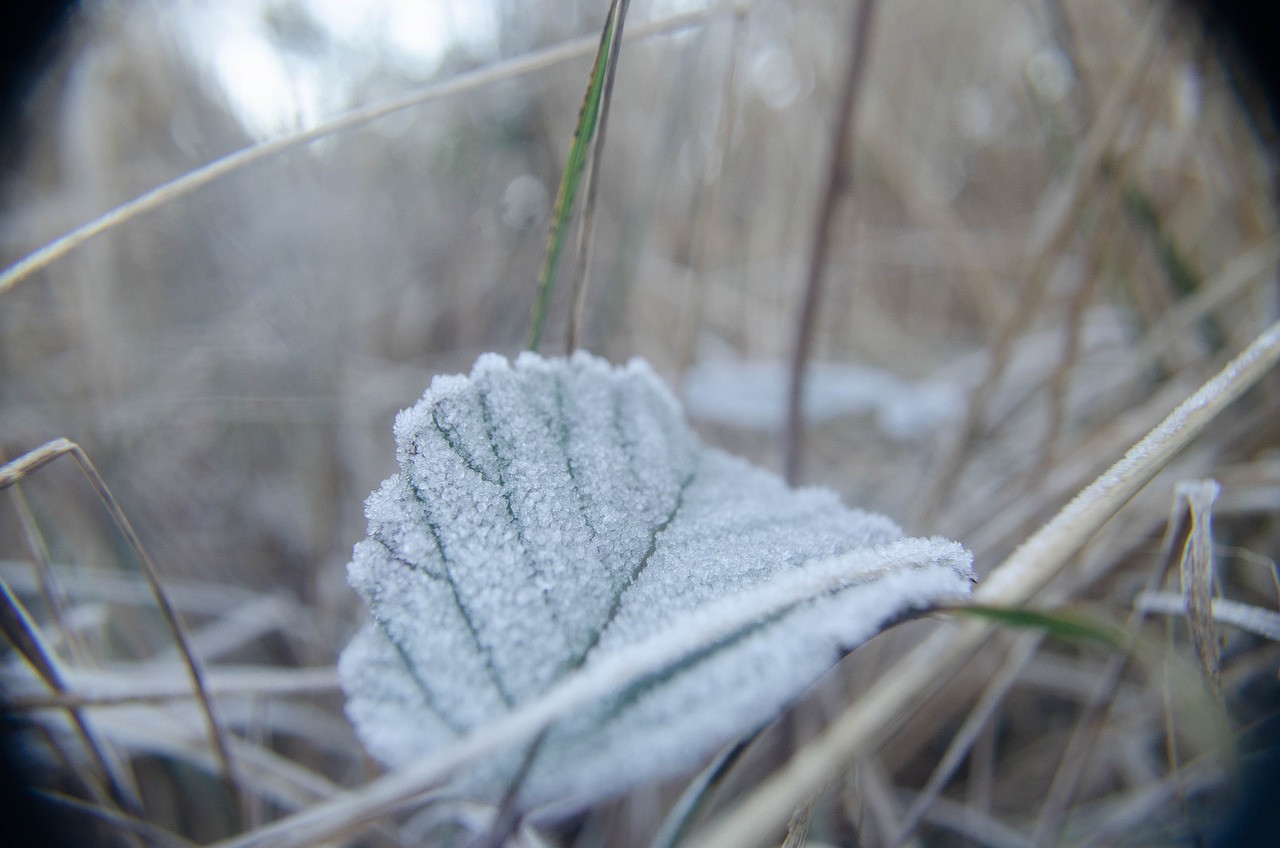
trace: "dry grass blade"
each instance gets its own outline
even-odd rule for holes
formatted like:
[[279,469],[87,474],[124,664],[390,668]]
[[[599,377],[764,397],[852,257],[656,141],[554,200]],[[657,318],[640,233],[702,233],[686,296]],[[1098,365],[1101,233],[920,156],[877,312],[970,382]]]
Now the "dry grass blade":
[[204,679],[204,674],[199,660],[191,649],[183,627],[159,579],[159,573],[128,518],[83,450],[75,443],[62,437],[31,451],[0,468],[0,490],[16,483],[44,465],[64,455],[70,454],[97,494],[138,560],[154,596],[157,605],[181,653],[206,720],[210,737],[218,759],[222,778],[226,784],[233,807],[239,810],[245,802],[226,731],[217,719]]
[[34,561],[34,569],[39,585],[40,593],[59,638],[71,653],[72,657],[82,665],[87,664],[83,646],[77,636],[66,624],[66,598],[53,577],[50,557],[47,544],[21,487],[13,484],[10,489],[19,523]]
[[[189,700],[195,696],[189,682],[174,675],[158,676],[149,664],[138,668],[130,666],[103,673],[70,674],[75,689],[44,694],[19,694],[11,697],[5,706],[17,712],[75,707],[91,707]],[[275,696],[310,694],[337,691],[341,687],[333,667],[306,668],[205,668],[208,692],[217,698],[232,696]]]
[[853,123],[869,52],[876,0],[861,0],[853,17],[848,59],[830,153],[825,189],[817,215],[803,297],[792,357],[786,428],[784,434],[784,465],[786,480],[794,485],[799,478],[803,436],[803,400],[805,388],[805,370],[811,353],[822,287],[831,248],[831,238],[838,203],[852,182],[852,140],[855,136]]
[[751,734],[723,749],[686,788],[674,805],[650,844],[650,848],[674,848],[680,841],[721,780],[757,735]]
[[[45,644],[36,625],[18,598],[11,593],[7,584],[0,582],[3,604],[0,604],[0,631],[54,693],[61,695],[68,691],[53,652]],[[81,710],[73,706],[68,708],[73,722],[90,755],[102,770],[111,789],[110,797],[97,791],[101,801],[106,802],[112,799],[124,809],[141,815],[142,805],[137,787],[110,747],[99,738]],[[85,774],[86,783],[92,791],[96,788],[96,782]]]
[[[466,92],[590,54],[598,42],[594,37],[569,41],[550,48],[455,76],[406,95],[349,111],[335,118],[294,134],[264,142],[236,151],[151,190],[82,225],[38,249],[0,273],[0,294],[6,291],[97,236],[246,167],[334,134],[361,126],[420,104]],[[676,15],[632,28],[630,37],[638,39],[672,32],[702,23],[720,14],[733,13],[733,4],[726,4]]]
[[[1233,626],[1270,640],[1280,642],[1280,613],[1255,606],[1221,598],[1213,598],[1211,602],[1212,617],[1216,622]],[[1186,599],[1183,595],[1171,592],[1143,592],[1134,599],[1134,608],[1143,612],[1170,615],[1187,615]]]
[[566,339],[566,354],[572,354],[579,346],[589,280],[591,255],[593,247],[597,188],[599,184],[599,174],[617,65],[621,49],[621,41],[630,0],[614,0],[611,6],[606,60],[603,85],[597,109],[598,117],[586,178],[587,187],[583,207],[583,218],[577,248],[577,258]]
[[1203,674],[1212,691],[1220,693],[1220,653],[1218,635],[1214,622],[1212,603],[1213,575],[1212,542],[1212,507],[1221,491],[1219,484],[1211,480],[1185,481],[1179,485],[1179,495],[1187,500],[1191,522],[1180,560],[1181,582],[1190,634]]
[[946,751],[926,783],[905,813],[901,829],[894,842],[894,846],[902,846],[924,819],[931,806],[972,748],[982,730],[988,727],[991,719],[1027,665],[1031,661],[1044,638],[1043,634],[1034,633],[1022,636],[1013,647],[996,677],[989,683],[963,723],[953,736]]
[[[977,603],[1013,605],[1024,602],[1059,572],[1089,538],[1226,407],[1260,379],[1280,360],[1280,321],[1267,328],[1225,368],[1185,400],[1152,431],[1009,556],[974,592]],[[766,835],[807,797],[821,788],[842,765],[867,752],[988,637],[992,627],[971,622],[941,627],[898,664],[896,674],[882,679],[838,718],[824,734],[795,755],[793,759],[712,826],[698,844],[706,848],[737,848],[762,845]]]
[[38,791],[39,796],[69,810],[83,814],[110,825],[121,833],[128,834],[143,840],[143,844],[160,848],[194,848],[195,843],[141,818],[91,804],[79,799],[56,792]]
[[1039,310],[1053,261],[1072,233],[1081,204],[1095,181],[1094,176],[1129,112],[1133,92],[1149,64],[1149,56],[1161,42],[1160,37],[1168,11],[1165,4],[1152,4],[1124,71],[1110,89],[1083,143],[1070,173],[1061,184],[1050,186],[1041,199],[1029,237],[1027,277],[1012,313],[996,339],[986,372],[971,398],[965,418],[923,495],[919,498],[916,519],[933,514],[949,494],[960,475],[972,441],[980,432],[990,398],[1009,364],[1012,347],[1020,329],[1028,325]]
[[788,824],[782,848],[802,848],[806,844],[808,832],[813,815],[812,800],[796,810]]

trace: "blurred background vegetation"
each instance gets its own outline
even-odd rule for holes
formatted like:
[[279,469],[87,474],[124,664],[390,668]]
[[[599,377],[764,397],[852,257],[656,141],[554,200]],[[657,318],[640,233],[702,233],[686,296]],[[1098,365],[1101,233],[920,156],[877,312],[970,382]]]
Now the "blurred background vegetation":
[[[478,68],[584,39],[584,50],[535,71],[497,73],[490,81],[255,163],[98,237],[0,295],[0,447],[9,459],[61,435],[84,446],[148,545],[211,667],[329,667],[363,614],[343,578],[352,543],[363,536],[362,500],[394,467],[390,422],[439,373],[466,371],[481,351],[518,352],[525,344],[551,209],[606,3],[344,4],[305,0],[221,3],[85,2],[17,119],[1,185],[0,264],[6,265],[100,213],[237,149]],[[1279,314],[1273,130],[1248,80],[1190,14],[1151,0],[896,0],[877,9],[853,142],[853,180],[839,207],[813,358],[836,370],[805,441],[805,481],[836,488],[851,504],[889,513],[912,533],[948,534],[973,549],[981,574]],[[621,56],[602,168],[584,346],[615,361],[642,355],[689,401],[705,439],[780,469],[778,382],[760,374],[790,357],[847,52],[853,4],[824,0],[719,3],[635,2],[627,28],[684,14],[680,29],[627,41]],[[1158,561],[1178,480],[1214,477],[1224,486],[1215,517],[1220,591],[1257,609],[1276,609],[1280,467],[1276,380],[1239,404],[1096,538],[1053,597],[1093,603],[1121,620]],[[155,609],[134,593],[136,566],[92,491],[70,463],[53,463],[0,508],[0,574],[46,620],[30,564],[44,544],[70,608],[82,662],[119,677],[163,668],[170,642]],[[1067,743],[1107,656],[1052,642],[1033,656],[924,828],[945,844],[1029,844]],[[1134,829],[1137,844],[1188,840],[1207,819],[1186,800],[1212,796],[1221,772],[1188,778],[1164,756],[1169,729],[1158,684],[1135,671],[1068,807],[1066,842],[1100,845]],[[226,696],[224,718],[250,756],[259,821],[361,781],[369,771],[331,685],[298,697]],[[909,802],[1017,634],[1009,634],[818,809],[812,839],[889,845],[893,812]],[[227,834],[189,701],[100,710],[139,778],[149,818],[197,840]],[[743,785],[776,765],[928,624],[918,623],[856,655],[741,767]],[[1278,654],[1270,641],[1224,628],[1224,698],[1238,730],[1274,720]],[[575,845],[647,844],[675,789],[645,789],[546,837]],[[894,429],[874,417],[884,404],[830,400],[872,374],[913,398],[944,396],[919,426]],[[761,421],[720,414],[705,374],[727,374],[774,405]],[[562,353],[568,285],[552,305],[544,353]],[[152,741],[130,734],[159,712],[176,719]],[[390,826],[373,840],[409,840]],[[1173,651],[1190,651],[1176,627]]]

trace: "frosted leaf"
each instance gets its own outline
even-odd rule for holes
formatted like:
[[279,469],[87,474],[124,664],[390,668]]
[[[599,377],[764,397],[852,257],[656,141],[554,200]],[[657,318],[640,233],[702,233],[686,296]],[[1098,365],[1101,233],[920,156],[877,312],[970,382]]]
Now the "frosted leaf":
[[[699,442],[684,421],[678,404],[641,360],[619,368],[580,352],[567,360],[523,354],[514,362],[486,353],[468,376],[437,377],[419,404],[399,414],[394,426],[400,470],[366,501],[370,536],[355,546],[349,580],[369,605],[370,616],[339,660],[350,716],[370,752],[392,768],[419,760],[537,697],[568,674],[606,664],[623,652],[676,644],[681,658],[564,718],[546,732],[519,787],[519,804],[526,808],[554,800],[594,801],[646,781],[691,769],[730,739],[766,723],[848,651],[904,615],[942,599],[967,595],[972,578],[969,553],[943,539],[902,539],[899,527],[882,516],[846,508],[828,490],[791,490],[776,476]],[[518,750],[460,778],[461,791],[495,801],[508,790],[525,756]],[[730,636],[707,640],[691,635],[710,620],[727,622]],[[760,598],[799,598],[760,616]]]

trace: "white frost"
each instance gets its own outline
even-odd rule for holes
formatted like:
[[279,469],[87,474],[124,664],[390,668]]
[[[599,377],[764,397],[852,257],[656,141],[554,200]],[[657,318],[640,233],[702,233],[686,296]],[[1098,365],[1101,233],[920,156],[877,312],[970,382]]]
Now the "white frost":
[[[827,490],[791,490],[776,476],[696,441],[676,402],[642,361],[617,368],[581,352],[568,359],[480,357],[469,377],[437,377],[419,404],[399,414],[395,427],[400,470],[368,499],[369,537],[356,546],[348,577],[370,607],[369,618],[339,661],[351,718],[371,753],[393,767],[425,757],[536,697],[562,678],[649,646],[680,659],[565,718],[547,732],[518,791],[523,808],[565,798],[587,803],[643,782],[690,769],[724,743],[767,722],[847,651],[907,613],[968,592],[972,577],[969,553],[947,540],[902,539],[899,528],[882,516],[846,508]],[[461,779],[460,790],[491,801],[503,796],[522,761],[519,751]],[[733,633],[707,641],[698,632]],[[778,610],[777,597],[797,598]]]
[[[809,365],[803,415],[811,422],[819,423],[853,415],[872,415],[882,436],[904,442],[920,440],[956,418],[963,410],[963,387],[955,382],[940,380],[908,381],[881,369],[860,365],[817,362]],[[787,365],[779,360],[743,361],[724,358],[698,362],[685,376],[684,393],[691,417],[761,431],[780,431],[785,421],[789,378]]]

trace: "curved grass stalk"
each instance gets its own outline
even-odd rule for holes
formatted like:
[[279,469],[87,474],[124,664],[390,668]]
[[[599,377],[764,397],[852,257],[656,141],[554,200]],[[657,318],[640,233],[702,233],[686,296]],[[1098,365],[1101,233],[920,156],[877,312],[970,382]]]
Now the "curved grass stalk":
[[0,490],[17,483],[39,468],[66,454],[70,454],[97,494],[136,557],[153,594],[156,604],[170,631],[189,673],[193,689],[205,718],[212,744],[233,810],[243,814],[247,808],[247,799],[231,749],[230,735],[217,718],[208,689],[202,664],[190,646],[190,641],[159,579],[159,572],[124,511],[83,449],[76,443],[60,437],[0,467]]
[[[568,41],[562,44],[458,75],[402,96],[349,111],[306,130],[243,148],[152,189],[57,238],[0,272],[0,295],[47,267],[93,238],[208,185],[225,176],[259,162],[334,134],[361,126],[423,103],[463,93],[508,79],[538,71],[591,53],[598,40],[590,37]],[[716,16],[733,12],[736,4],[726,3],[631,27],[627,38],[640,39],[668,33],[703,23]]]

